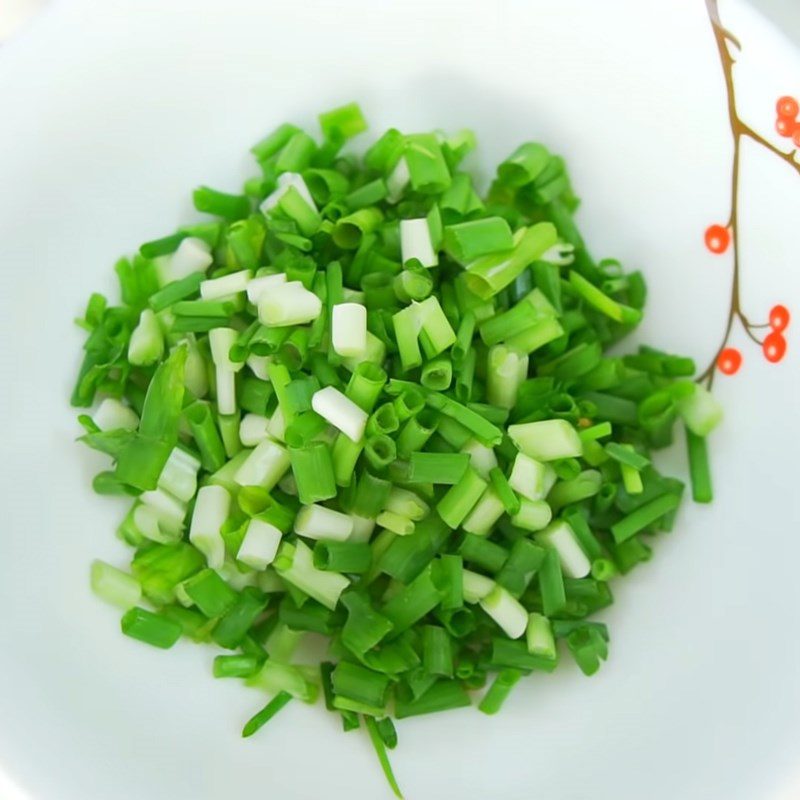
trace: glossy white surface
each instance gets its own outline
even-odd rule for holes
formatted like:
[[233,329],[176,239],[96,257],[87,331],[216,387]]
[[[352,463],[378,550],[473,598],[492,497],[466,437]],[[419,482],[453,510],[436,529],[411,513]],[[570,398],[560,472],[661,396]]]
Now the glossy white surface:
[[[211,800],[231,796],[381,798],[389,795],[365,737],[341,734],[337,720],[319,707],[290,706],[260,735],[242,742],[240,726],[263,701],[256,691],[210,677],[212,651],[184,644],[165,654],[121,637],[116,612],[91,598],[87,573],[92,557],[122,564],[126,553],[112,535],[124,505],[93,496],[88,483],[102,461],[72,443],[79,430],[66,403],[83,338],[70,324],[93,289],[112,291],[114,259],[192,217],[189,190],[200,182],[233,191],[248,172],[247,147],[285,118],[312,126],[317,111],[357,98],[376,132],[393,123],[405,129],[474,127],[482,143],[475,164],[484,175],[521,140],[538,138],[566,156],[584,205],[579,218],[594,253],[646,270],[652,300],[639,337],[706,362],[716,349],[727,312],[730,263],[703,250],[702,230],[728,216],[730,144],[718,58],[701,2],[645,0],[403,3],[356,0],[275,4],[208,0],[76,0],[50,6],[27,30],[0,50],[0,194],[2,497],[0,568],[0,795],[12,797],[15,783],[33,800]],[[712,439],[716,501],[711,507],[686,506],[676,531],[659,542],[654,560],[617,586],[617,604],[605,615],[613,635],[610,660],[597,677],[587,681],[571,666],[521,682],[504,713],[489,719],[470,709],[399,723],[400,745],[392,759],[408,799],[599,800],[759,800],[787,790],[800,757],[800,638],[797,633],[800,497],[797,488],[800,292],[797,215],[800,179],[787,165],[747,144],[743,167],[742,252],[745,307],[757,319],[780,301],[795,313],[786,360],[774,367],[739,336],[746,364],[736,377],[717,380],[728,418]],[[773,30],[736,1],[721,0],[723,17],[745,44],[737,76],[743,114],[771,138],[775,97],[799,91],[800,60]],[[683,471],[681,449],[670,460]]]

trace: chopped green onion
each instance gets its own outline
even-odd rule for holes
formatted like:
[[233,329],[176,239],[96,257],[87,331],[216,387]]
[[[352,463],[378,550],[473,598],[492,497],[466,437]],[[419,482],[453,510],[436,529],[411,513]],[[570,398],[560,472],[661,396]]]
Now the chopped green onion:
[[183,630],[179,623],[139,607],[133,607],[126,612],[121,621],[121,630],[125,635],[156,647],[163,649],[169,649],[175,644],[182,634]]

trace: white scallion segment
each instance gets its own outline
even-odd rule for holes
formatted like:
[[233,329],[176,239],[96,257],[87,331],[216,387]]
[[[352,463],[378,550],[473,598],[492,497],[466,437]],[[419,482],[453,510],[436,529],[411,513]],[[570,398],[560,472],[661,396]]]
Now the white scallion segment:
[[485,491],[462,525],[463,530],[469,533],[480,536],[488,536],[496,522],[501,518],[505,510],[502,502],[492,487],[490,486]]
[[201,354],[197,346],[196,341],[193,336],[189,335],[184,341],[188,347],[184,375],[184,384],[195,398],[202,398],[206,396],[209,390],[209,381],[206,360]]
[[555,641],[550,620],[545,616],[539,613],[533,612],[529,614],[526,632],[526,638],[528,650],[531,654],[550,659],[555,659],[557,654]]
[[332,345],[335,352],[344,357],[356,357],[365,355],[367,344],[367,314],[365,306],[357,303],[340,303],[333,306],[331,329]]
[[257,305],[264,292],[269,291],[287,282],[287,278],[285,273],[270,274],[257,276],[249,281],[246,289],[248,301],[254,305]]
[[539,259],[559,266],[565,266],[574,262],[574,246],[566,243],[557,243],[548,249]]
[[204,240],[194,237],[187,237],[181,241],[177,249],[166,261],[162,283],[167,283],[185,278],[196,272],[203,272],[214,262],[210,251],[210,247]]
[[227,559],[219,571],[220,576],[236,591],[240,591],[249,586],[256,586],[258,582],[257,579],[257,573],[249,570],[244,572],[230,559]]
[[259,356],[251,354],[247,357],[246,364],[256,377],[260,379],[260,380],[269,381],[268,369],[273,360],[272,356]]
[[158,479],[158,488],[162,489],[184,503],[188,503],[195,495],[197,488],[197,475],[201,465],[196,458],[181,447],[176,446],[172,451]]
[[356,515],[351,515],[351,519],[353,524],[353,531],[347,541],[357,543],[364,543],[369,541],[376,525],[376,520]]
[[164,352],[164,338],[157,317],[151,309],[144,309],[140,315],[139,321],[130,338],[128,349],[128,359],[130,363],[139,366],[150,365],[160,360]]
[[335,541],[344,541],[349,539],[353,532],[354,527],[353,520],[349,515],[316,504],[301,506],[294,521],[294,530],[300,536],[316,540]]
[[289,188],[293,186],[310,207],[315,211],[317,210],[314,200],[303,178],[299,173],[285,172],[280,175],[277,180],[278,186],[260,205],[260,210],[265,214],[277,205]]
[[393,512],[414,521],[419,521],[425,518],[428,514],[430,510],[429,505],[415,493],[406,489],[397,486],[393,486],[390,491],[386,504],[385,511]]
[[300,281],[291,281],[277,286],[261,295],[258,304],[258,315],[262,324],[271,327],[282,327],[306,324],[316,319],[321,314],[322,306],[320,298],[314,293],[306,289]]
[[582,443],[576,431],[566,420],[558,419],[542,421],[518,424],[509,426],[508,434],[519,450],[532,458],[541,461],[550,461],[565,458],[582,456]]
[[518,639],[525,633],[528,622],[528,612],[506,589],[500,586],[496,586],[480,603],[482,608],[499,626],[510,639]]
[[247,413],[241,418],[239,429],[239,437],[241,442],[244,447],[254,447],[269,438],[268,427],[270,423],[270,419],[264,416],[252,413]]
[[106,431],[122,429],[129,430],[137,430],[139,422],[139,418],[135,411],[122,403],[117,398],[105,398],[101,402],[93,416],[93,421],[101,431]]
[[199,289],[202,300],[216,300],[222,298],[226,298],[239,293],[245,292],[252,277],[252,270],[242,270],[237,272],[231,273],[218,278],[211,279],[201,282]]
[[173,543],[179,540],[181,536],[181,532],[172,528],[167,524],[162,529],[159,510],[149,505],[140,502],[132,509],[133,522],[137,530],[146,538],[159,543],[166,544]]
[[281,531],[273,525],[263,520],[254,518],[248,523],[244,537],[236,557],[240,561],[256,570],[263,570],[274,560],[282,537]]
[[716,399],[706,388],[699,384],[695,384],[694,392],[686,397],[681,399],[678,404],[678,410],[688,429],[698,436],[705,437],[720,423],[723,417],[723,409]]
[[257,586],[266,593],[283,593],[286,589],[285,585],[275,570],[270,567],[257,574]]
[[466,569],[464,569],[462,578],[463,584],[463,596],[465,601],[469,603],[475,603],[479,602],[488,596],[496,587],[496,583],[491,579],[485,576]]
[[484,479],[488,479],[490,470],[498,466],[498,462],[493,449],[484,445],[473,438],[463,446],[461,452],[470,454],[470,463],[473,469]]
[[360,441],[363,437],[368,417],[365,411],[334,387],[328,386],[316,392],[312,397],[312,409],[354,442]]
[[425,267],[435,267],[438,263],[438,257],[433,247],[429,226],[426,218],[400,220],[401,256],[403,263],[407,263],[410,259],[416,259]]
[[387,189],[387,200],[391,203],[397,203],[401,198],[410,181],[410,172],[405,157],[401,157],[392,171],[389,175],[386,181]]
[[215,365],[219,368],[226,369],[232,372],[239,372],[243,367],[245,363],[231,361],[229,355],[231,349],[238,339],[239,333],[235,329],[226,327],[221,327],[210,330],[208,335],[212,359]]
[[405,536],[414,533],[415,523],[409,518],[391,511],[383,511],[378,516],[376,520],[377,525],[393,533],[398,536]]
[[216,485],[206,485],[199,489],[196,500],[190,528],[189,540],[206,558],[209,567],[213,569],[219,569],[223,566],[225,558],[225,546],[220,530],[229,515],[231,500],[231,496],[223,487]]
[[520,511],[511,518],[512,524],[525,530],[534,531],[544,530],[552,520],[552,509],[545,500],[530,500],[526,498],[520,498]]
[[562,569],[566,576],[572,578],[583,578],[589,575],[591,568],[591,563],[582,549],[571,527],[565,521],[559,520],[550,525],[544,530],[538,533],[534,537],[538,543],[557,552]]
[[290,467],[290,459],[288,451],[281,445],[272,440],[268,439],[256,445],[234,476],[235,482],[242,486],[260,486],[268,490],[272,489],[284,475]]
[[128,609],[138,604],[141,599],[141,588],[139,582],[131,575],[100,560],[94,560],[91,565],[90,580],[91,589],[100,598],[122,609]]
[[339,572],[320,570],[314,567],[312,551],[306,544],[299,540],[290,546],[284,546],[279,555],[279,559],[282,563],[285,555],[291,554],[291,563],[288,567],[280,568],[276,565],[276,570],[282,579],[292,584],[331,610],[335,609],[341,594],[351,582]]
[[488,354],[487,377],[487,400],[490,404],[509,409],[513,408],[516,404],[519,387],[527,377],[529,358],[527,354],[521,353],[507,347],[503,343],[491,347]]
[[520,495],[532,501],[541,500],[545,498],[550,488],[546,485],[549,481],[548,468],[555,479],[555,472],[545,464],[519,452],[516,457],[508,481],[511,488]]
[[223,367],[217,367],[215,371],[216,377],[216,391],[218,412],[222,415],[230,415],[236,413],[237,409],[236,401],[235,380],[235,372]]
[[170,535],[179,536],[183,530],[186,513],[186,505],[161,487],[154,490],[146,491],[139,496],[141,503],[153,510],[156,514],[161,531]]
[[285,437],[286,425],[284,416],[279,406],[273,414],[268,425],[268,433],[271,438],[280,442],[285,442]]

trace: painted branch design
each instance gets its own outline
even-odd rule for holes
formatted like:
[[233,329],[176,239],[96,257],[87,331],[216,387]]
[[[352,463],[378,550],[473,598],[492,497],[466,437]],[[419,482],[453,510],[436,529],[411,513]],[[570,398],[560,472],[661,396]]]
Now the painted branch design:
[[[741,269],[739,246],[739,184],[742,141],[747,138],[787,163],[800,174],[800,164],[796,157],[798,150],[784,151],[772,144],[740,118],[737,107],[734,74],[735,60],[731,48],[741,51],[740,41],[722,25],[719,14],[718,0],[706,0],[706,6],[720,58],[726,87],[728,116],[733,142],[733,155],[731,179],[731,205],[729,219],[725,225],[713,224],[705,231],[705,244],[712,253],[721,254],[732,249],[733,267],[730,307],[722,341],[713,360],[697,380],[711,387],[717,370],[727,374],[734,374],[741,366],[742,356],[739,350],[728,346],[734,323],[738,322],[751,340],[762,348],[765,358],[774,363],[780,361],[786,353],[785,331],[791,318],[785,306],[777,305],[771,309],[768,323],[753,323],[745,314],[742,306],[740,281]],[[776,128],[780,135],[792,139],[796,148],[800,148],[800,106],[794,98],[786,96],[778,99]],[[758,333],[765,329],[771,329],[762,339]]]

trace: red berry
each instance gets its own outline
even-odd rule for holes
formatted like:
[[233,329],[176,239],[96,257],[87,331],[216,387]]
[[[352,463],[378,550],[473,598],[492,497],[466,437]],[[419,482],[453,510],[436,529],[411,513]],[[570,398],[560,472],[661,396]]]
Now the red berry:
[[730,243],[730,233],[727,228],[717,224],[708,227],[705,233],[705,242],[706,246],[712,253],[721,254],[726,251]]
[[785,117],[778,117],[775,124],[776,130],[781,137],[792,137],[796,126],[795,120]]
[[774,331],[779,333],[783,331],[788,327],[791,317],[788,309],[784,306],[779,304],[775,306],[770,310],[769,319],[770,326]]
[[764,355],[769,362],[773,363],[777,363],[784,357],[786,350],[786,341],[782,334],[778,331],[774,331],[768,334],[763,343],[762,348]]
[[790,96],[783,96],[777,101],[776,108],[778,116],[788,118],[794,120],[800,111],[800,105],[796,99]]
[[800,148],[800,124],[795,126],[793,135],[792,137],[794,145],[798,148]]
[[736,348],[729,347],[722,350],[717,360],[717,365],[720,371],[727,375],[733,375],[738,371],[742,363],[742,357],[740,351]]

